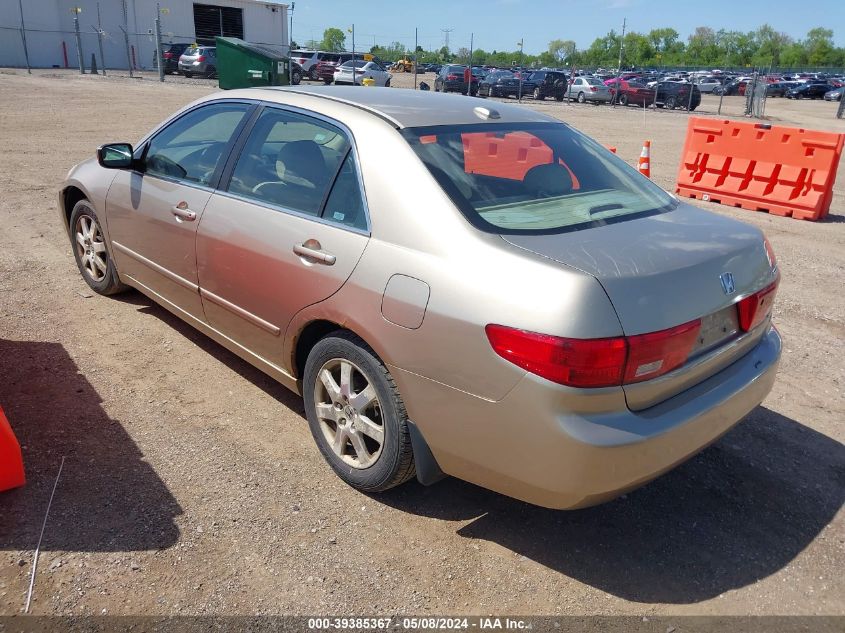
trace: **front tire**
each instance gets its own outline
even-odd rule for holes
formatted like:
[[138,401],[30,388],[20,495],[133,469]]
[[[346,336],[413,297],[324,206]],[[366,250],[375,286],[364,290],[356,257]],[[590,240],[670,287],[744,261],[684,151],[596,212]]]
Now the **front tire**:
[[394,380],[385,366],[366,343],[349,331],[337,331],[320,340],[309,353],[303,377],[303,393],[310,430],[322,455],[338,476],[352,487],[365,492],[381,492],[403,483],[416,475],[406,410]]
[[83,278],[90,288],[97,293],[106,296],[115,294],[127,290],[127,286],[120,282],[114,263],[104,239],[99,219],[92,205],[84,199],[75,204],[70,217],[71,238],[75,260]]
[[629,100],[628,95],[624,94],[621,94],[619,98],[619,104],[622,106],[627,106],[629,102]]
[[534,89],[533,94],[533,99],[536,100],[544,100],[545,98],[542,94],[540,88],[539,89],[538,87]]
[[666,99],[665,103],[665,107],[670,110],[674,110],[677,106],[677,103],[675,97],[671,96]]

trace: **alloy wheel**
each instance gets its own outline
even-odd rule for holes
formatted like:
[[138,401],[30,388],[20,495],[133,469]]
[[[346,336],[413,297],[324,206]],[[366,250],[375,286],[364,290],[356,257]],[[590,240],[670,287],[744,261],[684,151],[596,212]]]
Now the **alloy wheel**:
[[79,258],[85,273],[93,282],[101,282],[106,276],[108,269],[108,255],[101,230],[93,216],[83,214],[78,217],[75,227],[75,244]]
[[384,428],[381,406],[373,384],[360,368],[347,359],[335,358],[326,362],[317,373],[314,395],[314,403],[319,425],[330,448],[345,464],[357,469],[364,469],[373,465],[381,454],[384,441]]

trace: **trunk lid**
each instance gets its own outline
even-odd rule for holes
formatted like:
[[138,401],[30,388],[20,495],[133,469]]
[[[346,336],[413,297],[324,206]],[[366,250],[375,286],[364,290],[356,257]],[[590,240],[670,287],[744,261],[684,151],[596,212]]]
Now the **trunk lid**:
[[[642,387],[645,383],[625,386],[629,406],[636,410],[650,406],[691,386],[685,372],[695,365],[697,382],[705,379],[748,350],[747,344],[735,345],[736,340],[759,336],[759,332],[742,333],[737,327],[735,303],[741,298],[763,288],[775,280],[776,274],[770,266],[762,234],[757,228],[682,204],[671,212],[561,234],[547,235],[502,235],[507,242],[593,276],[602,284],[615,309],[625,335],[630,336],[663,330],[702,318],[701,334],[687,364],[653,382],[660,382],[660,389]],[[712,372],[702,371],[702,357],[720,357]],[[724,273],[731,273],[733,286],[722,281]]]

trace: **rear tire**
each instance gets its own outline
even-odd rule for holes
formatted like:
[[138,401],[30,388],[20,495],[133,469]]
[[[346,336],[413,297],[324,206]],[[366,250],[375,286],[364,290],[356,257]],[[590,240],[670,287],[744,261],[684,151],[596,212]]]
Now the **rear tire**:
[[185,78],[189,78],[188,79],[192,78],[193,74],[193,73],[185,71],[184,74]]
[[328,335],[317,343],[308,355],[303,376],[303,396],[310,429],[321,454],[338,476],[352,487],[365,492],[381,492],[403,483],[415,476],[415,466],[405,407],[395,382],[386,367],[367,344],[351,332],[340,330]]
[[579,92],[577,96],[577,102],[582,104],[586,102],[586,98],[585,93],[581,92]]
[[106,296],[125,291],[129,288],[121,283],[113,260],[104,239],[100,221],[94,208],[88,200],[82,199],[75,204],[70,217],[70,237],[75,260],[83,279],[94,292]]
[[665,106],[667,109],[674,110],[677,106],[676,98],[673,96],[671,96],[667,98],[665,102]]

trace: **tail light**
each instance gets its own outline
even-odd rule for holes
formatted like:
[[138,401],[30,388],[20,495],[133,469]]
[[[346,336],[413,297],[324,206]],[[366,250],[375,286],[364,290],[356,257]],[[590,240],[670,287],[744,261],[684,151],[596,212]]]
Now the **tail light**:
[[777,289],[778,282],[776,281],[765,288],[743,299],[737,304],[738,310],[739,324],[741,329],[746,332],[752,330],[764,320],[769,313],[773,304]]
[[163,54],[163,58],[166,59],[172,59],[173,56],[171,52],[166,52]]
[[590,89],[591,92],[597,92],[598,90],[598,88],[594,86],[593,85]]
[[200,62],[204,62],[206,60],[206,56],[202,55],[198,56],[196,61]]
[[503,358],[528,371],[556,383],[578,387],[601,387],[621,384],[626,354],[626,345],[623,338],[590,339],[586,340],[555,337],[491,324],[486,327],[486,333],[494,351]]
[[452,74],[448,74],[450,75],[447,75],[446,79],[450,81],[455,81],[459,79],[458,75]]
[[651,379],[669,372],[685,363],[695,344],[701,324],[699,319],[673,328],[643,335],[597,339],[576,339],[557,337],[492,324],[485,327],[488,339],[495,352],[508,361],[530,372],[559,384],[582,388],[618,386]]
[[628,355],[624,378],[624,384],[634,383],[650,379],[669,372],[685,363],[696,342],[702,321],[696,320],[685,324],[657,332],[627,337]]

